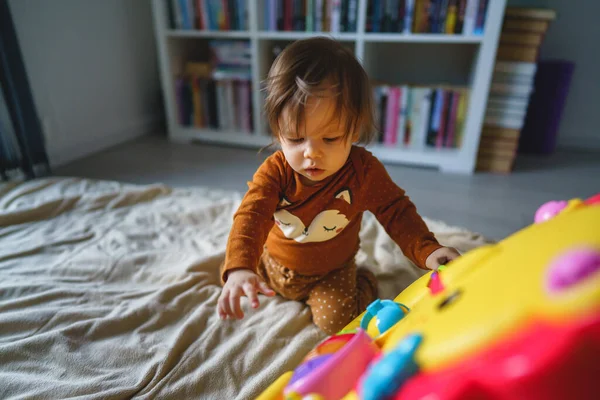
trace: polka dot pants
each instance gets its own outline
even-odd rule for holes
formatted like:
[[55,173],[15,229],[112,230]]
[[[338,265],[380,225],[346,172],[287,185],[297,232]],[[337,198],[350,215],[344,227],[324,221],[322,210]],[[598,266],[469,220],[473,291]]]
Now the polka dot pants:
[[292,270],[281,265],[268,254],[265,249],[258,269],[258,273],[272,289],[287,299],[303,301],[311,308],[314,323],[326,333],[330,335],[337,333],[357,316],[364,311],[369,304],[377,298],[377,282],[374,274],[365,268],[357,268],[354,261],[341,268],[322,276],[309,276],[299,274]]

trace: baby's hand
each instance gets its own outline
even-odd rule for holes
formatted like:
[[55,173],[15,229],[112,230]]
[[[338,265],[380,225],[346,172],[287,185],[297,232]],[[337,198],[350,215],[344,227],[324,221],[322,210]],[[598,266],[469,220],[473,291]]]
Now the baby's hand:
[[426,262],[426,267],[432,270],[437,270],[440,265],[444,265],[453,260],[461,256],[456,249],[447,247],[443,247],[436,250],[427,257]]
[[258,291],[268,296],[274,296],[275,292],[256,274],[248,269],[237,269],[229,272],[228,277],[218,301],[218,313],[221,319],[225,319],[229,317],[241,319],[244,315],[240,306],[240,298],[244,295],[248,297],[253,308],[259,308]]

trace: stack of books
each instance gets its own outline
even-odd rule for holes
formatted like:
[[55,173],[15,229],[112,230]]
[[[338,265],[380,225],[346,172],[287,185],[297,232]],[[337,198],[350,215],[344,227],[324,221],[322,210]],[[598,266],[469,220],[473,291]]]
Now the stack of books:
[[170,29],[191,30],[237,30],[239,31],[248,30],[248,21],[247,0],[167,0]]
[[546,9],[507,8],[501,34],[484,123],[477,160],[477,171],[509,173],[513,168],[518,146],[520,134],[524,124],[530,99],[534,89],[534,83],[540,47],[550,22],[555,18],[555,11]]
[[460,148],[465,121],[468,99],[468,90],[461,87],[397,86],[385,84],[378,84],[374,86],[374,94],[376,121],[380,129],[377,141],[385,147],[409,147],[415,149],[422,149],[426,147],[437,148]]
[[214,40],[209,43],[213,60],[209,62],[187,62],[182,76],[176,78],[175,90],[179,124],[183,126],[218,130],[230,132],[241,132],[252,133],[253,121],[251,91],[250,46],[247,41]]

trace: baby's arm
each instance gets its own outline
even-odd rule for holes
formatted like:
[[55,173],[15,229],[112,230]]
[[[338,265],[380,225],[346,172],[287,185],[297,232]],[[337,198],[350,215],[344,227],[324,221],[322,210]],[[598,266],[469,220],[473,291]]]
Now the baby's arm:
[[415,206],[403,190],[394,183],[380,161],[374,157],[369,156],[365,164],[366,183],[363,193],[367,209],[374,213],[389,235],[400,247],[405,255],[421,268],[428,269],[436,269],[445,260],[449,261],[459,255],[456,250],[443,247],[436,240],[417,211]]
[[221,278],[224,284],[218,305],[219,314],[223,319],[228,316],[242,318],[243,314],[239,306],[240,297],[245,295],[249,297],[253,306],[258,306],[258,292],[268,295],[274,295],[271,289],[256,275],[256,269],[267,237],[274,223],[273,215],[280,200],[281,189],[285,171],[282,156],[278,153],[267,159],[255,174],[249,185],[249,189],[234,216],[234,221],[227,243],[225,263]]

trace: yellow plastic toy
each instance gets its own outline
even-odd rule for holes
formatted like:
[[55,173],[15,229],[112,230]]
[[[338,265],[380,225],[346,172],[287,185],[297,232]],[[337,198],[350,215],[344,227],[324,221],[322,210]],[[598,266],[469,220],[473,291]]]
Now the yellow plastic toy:
[[[391,302],[379,302],[348,325],[343,331],[364,330],[381,350],[357,382],[327,382],[327,376],[319,376],[320,366],[311,371],[310,379],[321,379],[331,385],[344,385],[345,399],[367,399],[372,400],[433,398],[438,399],[483,398],[506,399],[518,397],[530,399],[595,398],[597,364],[600,359],[600,194],[586,200],[575,199],[567,202],[550,202],[540,207],[535,217],[535,223],[498,243],[473,250],[450,264],[443,271],[431,272],[418,279]],[[262,395],[261,400],[286,399],[285,386],[278,380]],[[321,393],[292,393],[299,399]]]

